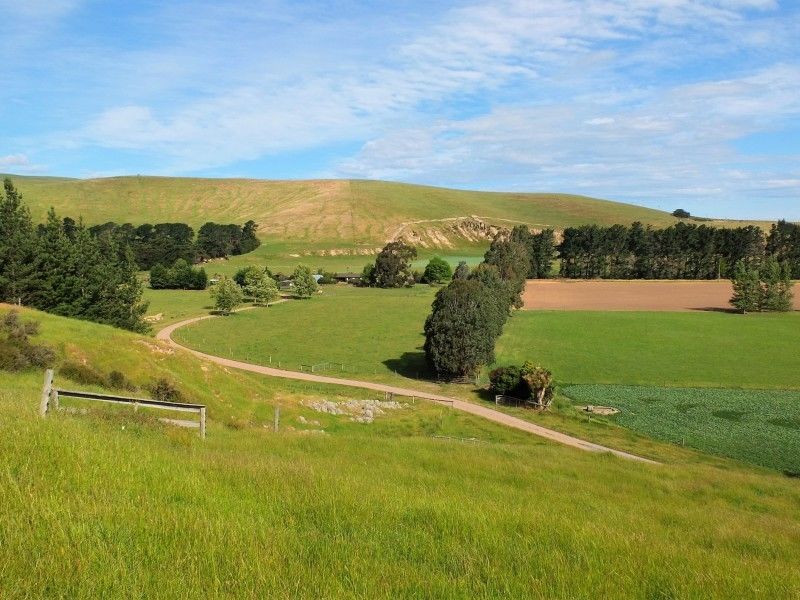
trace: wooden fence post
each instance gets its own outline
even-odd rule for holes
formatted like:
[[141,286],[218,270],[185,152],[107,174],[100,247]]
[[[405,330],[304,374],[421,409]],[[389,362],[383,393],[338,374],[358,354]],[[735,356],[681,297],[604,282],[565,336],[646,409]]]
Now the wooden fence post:
[[280,406],[276,404],[274,414],[274,432],[278,432],[279,430],[280,410]]
[[201,439],[205,439],[206,419],[206,408],[202,407],[200,410],[200,435]]
[[39,411],[39,415],[43,417],[46,415],[48,408],[52,387],[53,377],[54,373],[52,369],[47,369],[45,372],[44,382],[40,404]]

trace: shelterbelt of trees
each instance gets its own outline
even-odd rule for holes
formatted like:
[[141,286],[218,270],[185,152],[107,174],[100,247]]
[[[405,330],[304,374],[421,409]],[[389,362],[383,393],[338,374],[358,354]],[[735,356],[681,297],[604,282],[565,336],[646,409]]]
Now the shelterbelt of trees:
[[664,229],[657,229],[637,223],[604,227],[593,225],[565,228],[561,242],[557,247],[561,276],[568,278],[655,279],[703,279],[730,278],[734,276],[737,262],[759,263],[768,258],[775,258],[779,264],[786,264],[793,278],[800,278],[800,225],[782,220],[774,224],[767,235],[759,228],[754,226],[726,229],[680,222]]
[[248,253],[260,246],[260,241],[256,236],[258,225],[251,220],[242,225],[206,223],[199,229],[196,236],[193,228],[184,223],[174,223],[144,224],[137,226],[127,223],[121,225],[111,222],[89,228],[90,233],[96,236],[112,236],[120,246],[130,246],[137,264],[140,270],[150,270],[156,265],[170,267],[179,259],[191,264],[204,260]]

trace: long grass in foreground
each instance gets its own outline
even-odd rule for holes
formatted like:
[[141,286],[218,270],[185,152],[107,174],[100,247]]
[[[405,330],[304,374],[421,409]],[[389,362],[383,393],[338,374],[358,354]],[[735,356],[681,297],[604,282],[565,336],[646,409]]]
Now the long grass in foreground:
[[[189,433],[115,415],[56,415],[42,421],[33,415],[38,381],[25,377],[3,382],[0,434],[0,587],[4,598],[41,597],[87,598],[129,596],[156,597],[453,597],[583,598],[616,597],[792,598],[800,591],[800,577],[794,567],[800,552],[800,491],[792,480],[724,465],[645,466],[550,445],[522,436],[495,436],[494,428],[474,429],[470,420],[452,424],[450,438],[437,439],[408,426],[352,427],[313,436],[292,431],[276,434],[262,428],[216,428],[204,443]],[[460,441],[459,437],[477,437],[480,442]]]

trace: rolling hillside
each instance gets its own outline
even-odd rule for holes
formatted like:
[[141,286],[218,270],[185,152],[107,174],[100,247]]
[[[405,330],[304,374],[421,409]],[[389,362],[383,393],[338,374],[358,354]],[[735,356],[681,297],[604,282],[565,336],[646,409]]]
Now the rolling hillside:
[[83,218],[89,225],[109,221],[140,223],[175,220],[198,226],[206,221],[239,222],[252,219],[260,224],[262,236],[333,247],[373,246],[399,235],[411,236],[423,245],[446,247],[457,239],[476,241],[487,236],[484,225],[508,226],[523,222],[533,228],[551,227],[558,228],[590,222],[602,224],[629,223],[637,220],[656,225],[667,225],[676,221],[670,214],[637,206],[572,195],[474,192],[377,181],[326,180],[284,181],[142,177],[121,177],[85,180],[58,178],[12,176],[14,183],[23,194],[36,220],[43,219],[50,205],[60,213]]

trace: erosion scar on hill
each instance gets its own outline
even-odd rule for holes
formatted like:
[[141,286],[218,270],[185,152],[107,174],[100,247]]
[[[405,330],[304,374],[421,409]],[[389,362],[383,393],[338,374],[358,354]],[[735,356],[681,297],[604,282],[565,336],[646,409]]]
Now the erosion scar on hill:
[[[732,286],[729,280],[701,281],[685,281],[637,280],[633,281],[599,280],[560,280],[529,280],[523,293],[524,309],[529,310],[587,310],[610,311],[664,311],[731,310],[729,300],[732,295]],[[794,301],[794,310],[800,310],[800,297],[796,293]]]

